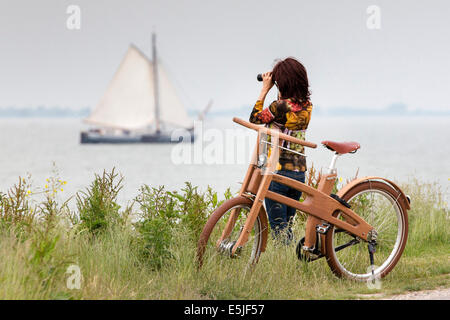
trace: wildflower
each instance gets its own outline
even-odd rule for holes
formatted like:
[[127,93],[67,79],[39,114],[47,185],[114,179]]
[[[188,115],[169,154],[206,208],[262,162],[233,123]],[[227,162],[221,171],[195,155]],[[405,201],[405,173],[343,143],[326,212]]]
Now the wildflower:
[[59,189],[62,191],[63,191],[63,188]]
[[339,182],[342,182],[342,177],[339,177]]
[[47,183],[45,186],[46,190],[48,187]]
[[27,193],[29,195],[32,193],[31,190],[28,190]]

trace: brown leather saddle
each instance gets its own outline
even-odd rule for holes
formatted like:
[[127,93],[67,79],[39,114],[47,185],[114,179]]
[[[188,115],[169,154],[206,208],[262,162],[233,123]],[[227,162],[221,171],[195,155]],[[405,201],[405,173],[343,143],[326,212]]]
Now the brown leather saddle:
[[338,154],[354,153],[360,148],[360,144],[356,142],[338,142],[330,141],[326,140],[321,142],[324,146],[330,150],[334,151]]

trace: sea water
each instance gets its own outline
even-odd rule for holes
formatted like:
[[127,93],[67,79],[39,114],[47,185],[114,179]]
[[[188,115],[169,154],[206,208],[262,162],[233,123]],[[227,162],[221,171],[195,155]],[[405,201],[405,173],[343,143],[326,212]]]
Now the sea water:
[[[197,144],[201,143],[203,148],[199,149],[203,154],[199,161],[183,162],[177,156],[174,144],[131,144],[125,145],[79,144],[80,131],[85,128],[80,119],[68,118],[34,118],[0,119],[0,191],[6,192],[21,177],[31,175],[34,187],[42,189],[56,167],[60,179],[67,182],[62,191],[58,190],[59,196],[66,199],[89,186],[95,175],[114,168],[124,176],[124,186],[118,200],[124,204],[136,197],[140,186],[144,184],[157,187],[163,185],[170,190],[180,190],[187,180],[204,191],[208,185],[221,194],[228,188],[233,192],[237,192],[243,179],[254,144],[255,134],[233,122],[229,117],[207,119],[203,124],[203,137],[207,140],[197,139]],[[306,149],[307,164],[325,172],[333,153],[320,145],[322,140],[347,141],[358,141],[362,147],[357,153],[340,156],[337,162],[338,174],[344,182],[356,175],[360,177],[370,175],[380,176],[401,183],[417,179],[422,182],[438,182],[447,193],[450,182],[450,117],[368,117],[352,118],[319,116],[312,118],[307,133],[307,139],[318,144],[316,149]],[[234,140],[226,140],[231,133]]]

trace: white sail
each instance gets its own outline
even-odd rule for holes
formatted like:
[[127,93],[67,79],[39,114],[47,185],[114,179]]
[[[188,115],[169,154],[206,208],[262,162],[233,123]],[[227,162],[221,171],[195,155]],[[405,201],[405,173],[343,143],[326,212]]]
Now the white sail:
[[193,126],[193,122],[189,117],[184,107],[177,94],[175,89],[170,81],[164,68],[161,64],[158,63],[159,87],[159,95],[160,117],[160,121],[163,125],[166,124],[179,127],[190,128]]
[[89,117],[84,121],[88,123],[107,127],[127,129],[141,129],[153,123],[155,118],[153,70],[152,64],[144,54],[138,50],[135,46],[131,45],[126,54],[118,70],[109,85],[105,93],[96,107]]
[[[108,127],[132,130],[143,129],[149,126],[154,126],[156,121],[155,114],[155,96],[154,73],[153,63],[138,49],[131,44],[118,70],[109,85],[105,93],[96,107],[89,117],[83,121],[88,123]],[[158,64],[159,110],[159,121],[162,126],[166,125],[178,127],[191,128],[193,124],[186,111],[166,73],[162,65]]]

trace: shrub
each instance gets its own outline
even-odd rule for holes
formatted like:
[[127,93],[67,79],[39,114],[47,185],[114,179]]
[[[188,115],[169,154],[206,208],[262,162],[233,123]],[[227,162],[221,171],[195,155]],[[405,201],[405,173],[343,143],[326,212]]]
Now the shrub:
[[147,264],[152,268],[159,269],[167,259],[171,257],[169,248],[172,243],[173,238],[172,228],[178,219],[178,214],[175,208],[176,202],[174,198],[161,186],[158,188],[151,187],[145,185],[140,188],[140,193],[135,200],[140,206],[139,219],[135,224],[136,229],[139,234],[137,241],[138,249],[140,255]]
[[27,231],[29,231],[34,219],[34,212],[31,206],[29,197],[31,185],[27,179],[19,177],[19,182],[9,189],[6,194],[0,192],[0,227],[8,229],[13,228],[18,234],[22,234]]
[[76,196],[77,202],[77,207],[79,212],[80,226],[86,229],[93,234],[97,234],[109,228],[116,223],[122,223],[123,220],[119,212],[120,207],[116,202],[119,191],[122,189],[123,177],[118,175],[113,167],[113,170],[109,173],[104,170],[102,175],[95,174],[95,179],[85,191],[78,192]]
[[[198,187],[194,187],[189,182],[185,182],[185,187],[181,189],[181,192],[173,191],[168,191],[162,186],[156,188],[145,185],[140,188],[140,192],[135,201],[140,205],[139,220],[134,224],[139,234],[138,244],[140,249],[141,255],[148,264],[152,267],[158,269],[169,259],[173,257],[171,249],[177,235],[183,234],[190,243],[185,245],[193,246],[197,241],[210,213],[223,202],[218,201],[217,193],[209,187],[205,193],[199,192]],[[228,189],[225,195],[225,199],[229,199],[232,195]]]

